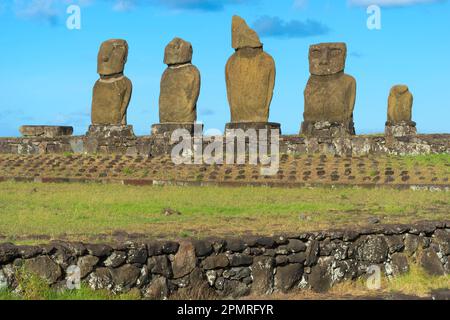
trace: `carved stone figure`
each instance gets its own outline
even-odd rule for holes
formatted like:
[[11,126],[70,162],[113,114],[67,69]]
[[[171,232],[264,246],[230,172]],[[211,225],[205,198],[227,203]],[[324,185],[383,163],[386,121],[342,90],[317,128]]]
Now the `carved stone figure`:
[[234,16],[232,22],[232,46],[236,51],[229,59],[226,65],[226,79],[228,99],[231,111],[231,123],[256,122],[267,122],[269,117],[269,109],[272,98],[275,81],[275,63],[272,57],[263,51],[263,45],[255,31],[249,28],[245,21],[238,16]]
[[309,66],[311,75],[308,81],[304,94],[305,103],[304,116],[304,121],[302,125],[302,133],[312,136],[318,135],[335,136],[345,134],[354,134],[353,113],[356,96],[356,80],[351,76],[344,73],[347,50],[346,43],[323,43],[310,46],[309,53]]
[[399,137],[404,136],[413,135],[417,133],[416,127],[416,123],[412,121],[412,116],[413,96],[406,85],[396,85],[391,88],[388,100],[388,110],[386,128],[385,133],[389,136]]
[[392,123],[408,122],[412,121],[412,114],[413,96],[406,85],[395,85],[390,91],[388,102],[388,121]]
[[192,135],[196,130],[203,131],[203,125],[195,123],[197,119],[197,103],[200,91],[201,81],[200,71],[191,63],[192,59],[193,51],[191,43],[179,38],[175,38],[165,47],[164,63],[169,65],[162,76],[160,86],[159,109],[160,123],[152,125],[152,134],[162,137],[170,137],[173,131],[180,129],[186,130]]
[[127,124],[126,115],[132,92],[132,83],[123,73],[128,54],[128,45],[125,40],[115,39],[102,42],[98,55],[98,67],[97,71],[101,78],[96,83],[93,90],[92,111],[91,116],[93,125],[120,125],[124,126]]
[[196,121],[197,116],[196,109],[197,101],[199,96],[201,79],[199,70],[191,63],[193,51],[190,43],[178,38],[174,38],[166,47],[165,52],[164,63],[169,66],[162,75],[160,90],[159,105],[160,123],[192,123]]

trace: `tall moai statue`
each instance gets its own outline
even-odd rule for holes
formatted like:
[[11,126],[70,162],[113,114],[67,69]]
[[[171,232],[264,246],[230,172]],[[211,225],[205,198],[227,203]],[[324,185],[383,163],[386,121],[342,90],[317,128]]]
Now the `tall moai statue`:
[[274,123],[269,123],[269,110],[273,95],[276,71],[274,59],[263,50],[263,46],[256,32],[249,27],[243,19],[237,16],[233,16],[232,21],[232,46],[235,52],[229,59],[226,65],[226,80],[228,101],[230,106],[231,116],[231,123],[227,124],[226,129],[269,128],[274,128],[279,129],[281,125]]
[[416,123],[412,121],[412,116],[413,96],[406,85],[396,85],[391,88],[388,100],[388,107],[387,120],[385,130],[385,134],[388,136],[399,137],[411,135],[415,135],[417,132],[416,127]]
[[346,43],[323,43],[310,46],[309,53],[309,62],[310,76],[304,94],[304,121],[301,127],[301,133],[308,136],[329,137],[335,137],[355,134],[353,119],[353,113],[356,97],[356,80],[351,76],[344,73],[347,51]]
[[197,102],[199,97],[201,82],[200,72],[192,63],[193,49],[191,43],[179,38],[175,38],[165,47],[164,63],[168,65],[162,76],[160,85],[159,112],[160,123],[152,125],[152,134],[161,135],[170,135],[175,129],[187,129],[192,135],[195,127],[202,131],[202,125],[195,123],[197,119]]
[[88,134],[99,134],[108,132],[109,130],[120,131],[127,131],[132,134],[132,127],[127,125],[127,111],[132,92],[132,84],[130,80],[124,76],[124,68],[127,61],[128,51],[128,45],[125,40],[117,39],[111,39],[102,43],[98,54],[97,63],[97,72],[100,76],[93,89],[92,109],[91,116],[92,124],[89,129]]

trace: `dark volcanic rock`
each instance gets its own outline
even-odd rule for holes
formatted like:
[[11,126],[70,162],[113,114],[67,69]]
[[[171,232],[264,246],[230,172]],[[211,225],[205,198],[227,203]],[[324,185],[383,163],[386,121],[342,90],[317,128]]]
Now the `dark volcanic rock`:
[[139,277],[141,272],[139,268],[129,264],[126,264],[118,268],[110,270],[113,282],[115,286],[115,291],[120,292],[126,291],[130,289],[134,286]]
[[155,256],[148,258],[148,260],[147,264],[148,268],[152,274],[158,274],[163,276],[167,278],[171,278],[173,274],[171,265],[170,261],[167,256],[163,255],[161,256]]
[[19,254],[18,249],[16,246],[10,243],[3,243],[5,244],[0,244],[0,264],[6,264],[14,260],[18,255]]
[[434,250],[430,249],[425,249],[422,253],[420,257],[420,264],[428,274],[436,276],[440,276],[445,274],[445,271],[443,266],[438,256]]
[[174,278],[177,279],[185,276],[192,272],[195,268],[197,264],[197,259],[194,246],[191,242],[181,242],[180,246],[177,253],[174,257],[172,265],[173,273]]
[[299,264],[289,264],[289,265],[278,267],[275,276],[275,288],[280,291],[284,293],[288,292],[292,288],[299,283],[302,278],[303,272],[303,265]]
[[256,295],[263,295],[272,293],[273,289],[274,275],[274,259],[270,257],[255,257],[253,264],[251,267],[253,279],[252,289],[252,293]]
[[86,248],[90,255],[96,256],[99,257],[105,257],[111,254],[112,250],[112,249],[110,246],[102,244],[88,244],[87,243]]
[[229,261],[226,255],[224,254],[218,254],[220,255],[210,256],[206,258],[206,259],[202,261],[202,265],[203,269],[208,270],[223,268],[227,267],[229,265]]
[[94,256],[83,256],[85,257],[80,257],[77,264],[80,269],[80,273],[81,279],[85,278],[88,274],[92,272],[94,268],[97,264],[99,262],[99,258]]
[[60,278],[62,274],[61,270],[58,264],[57,264],[47,256],[41,256],[34,258],[25,261],[24,267],[28,271],[42,278],[48,282],[46,283],[52,284],[56,283]]
[[386,260],[389,249],[386,241],[384,236],[377,235],[375,236],[370,235],[368,236],[364,236],[358,239],[349,249],[349,255],[360,261],[372,263],[377,264],[382,263]]

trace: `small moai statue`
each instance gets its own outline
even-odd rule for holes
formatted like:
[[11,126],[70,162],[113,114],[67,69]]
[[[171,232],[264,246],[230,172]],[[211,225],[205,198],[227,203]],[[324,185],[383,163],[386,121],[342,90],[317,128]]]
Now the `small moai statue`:
[[396,85],[391,88],[388,100],[388,109],[387,120],[385,129],[385,133],[387,136],[398,137],[414,135],[417,133],[416,127],[416,123],[412,121],[412,116],[413,96],[406,85]]
[[160,85],[159,110],[160,123],[152,125],[152,134],[161,135],[170,135],[175,129],[186,129],[192,134],[197,126],[202,131],[202,125],[195,123],[197,119],[197,102],[199,97],[201,82],[201,78],[199,70],[192,64],[193,49],[191,43],[179,38],[175,38],[165,47],[164,63],[168,65],[162,76]]
[[304,121],[301,127],[301,133],[309,136],[326,137],[330,138],[355,134],[353,119],[353,113],[356,97],[356,80],[351,76],[344,73],[347,51],[346,43],[323,43],[319,44],[311,45],[309,51],[309,67],[311,76],[308,81],[304,94]]
[[269,128],[279,129],[281,125],[274,123],[269,123],[269,108],[272,100],[275,81],[276,72],[274,59],[263,50],[263,45],[260,41],[259,37],[255,31],[248,27],[244,19],[238,16],[233,16],[232,21],[232,46],[235,52],[229,59],[226,65],[226,80],[228,101],[230,106],[231,116],[231,123],[228,123],[226,129]]
[[131,98],[132,90],[132,83],[124,74],[124,69],[128,54],[128,45],[125,40],[117,39],[111,39],[102,43],[98,54],[97,63],[97,72],[100,76],[93,89],[92,109],[91,116],[92,124],[89,129],[88,134],[99,134],[106,133],[111,129],[116,130],[124,130],[132,133],[132,127],[127,125],[127,109]]

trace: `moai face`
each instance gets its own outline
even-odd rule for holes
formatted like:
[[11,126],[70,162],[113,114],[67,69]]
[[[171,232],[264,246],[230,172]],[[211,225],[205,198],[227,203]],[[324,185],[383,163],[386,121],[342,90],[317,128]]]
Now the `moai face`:
[[128,52],[128,43],[124,40],[116,39],[112,39],[104,42],[102,44],[99,51],[97,60],[98,64],[98,68],[97,70],[98,74],[105,76],[123,73],[125,64],[127,60]]
[[164,63],[168,65],[174,65],[178,64],[189,63],[192,61],[193,49],[191,43],[179,38],[175,38],[165,47]]
[[232,48],[238,50],[244,48],[262,48],[263,45],[260,41],[258,34],[253,30],[249,28],[245,20],[238,16],[233,16],[232,21]]
[[323,43],[310,46],[309,55],[310,73],[313,75],[323,76],[336,74],[343,71],[345,68],[345,64],[347,52],[347,48],[345,43]]

